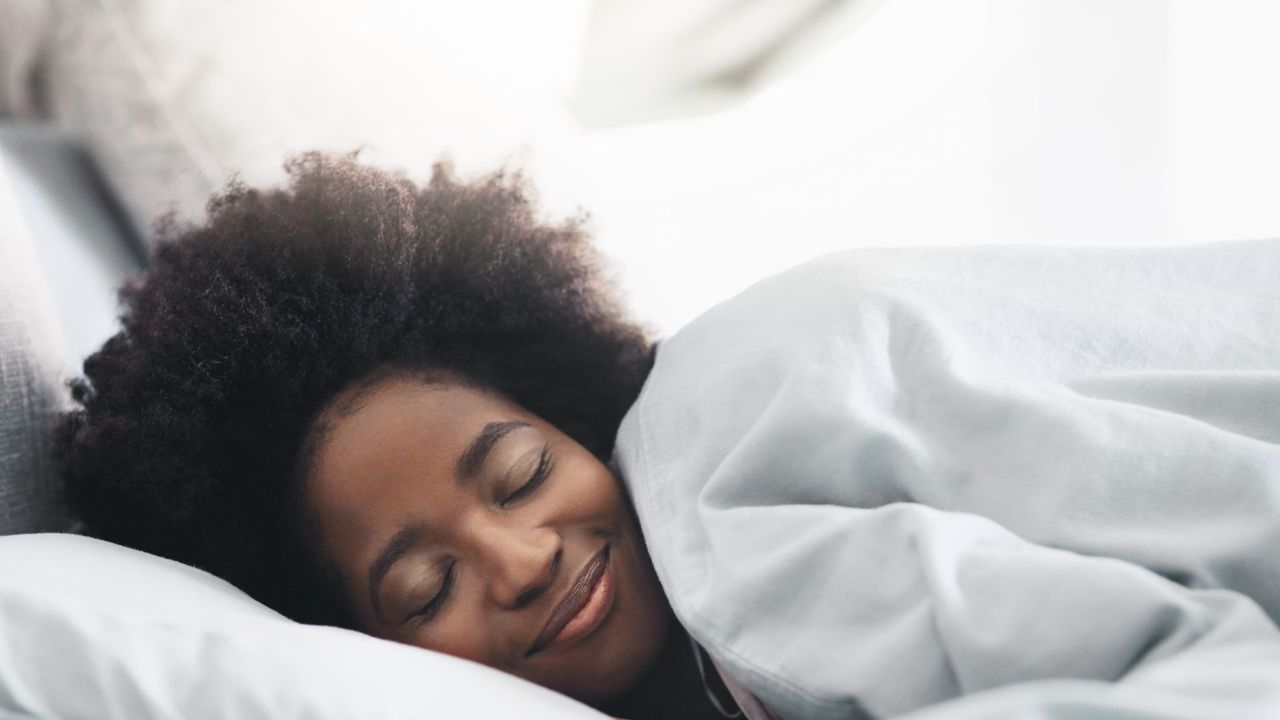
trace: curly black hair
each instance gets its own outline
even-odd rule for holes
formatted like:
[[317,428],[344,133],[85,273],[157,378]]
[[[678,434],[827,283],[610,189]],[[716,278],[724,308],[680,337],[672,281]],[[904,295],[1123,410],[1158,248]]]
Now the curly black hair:
[[300,518],[299,489],[305,478],[309,440],[321,411],[342,391],[393,371],[428,377],[440,371],[501,393],[561,429],[601,459],[608,459],[620,420],[637,395],[653,362],[646,330],[626,318],[588,240],[583,216],[552,225],[538,220],[525,181],[519,173],[497,172],[470,182],[459,181],[447,165],[437,164],[424,188],[397,174],[362,165],[353,157],[308,153],[285,164],[291,180],[284,188],[259,191],[233,181],[210,201],[203,225],[161,221],[149,271],[120,289],[122,329],[84,362],[84,375],[68,383],[75,406],[61,418],[55,445],[67,503],[88,534],[209,570],[281,613],[304,622],[350,626],[354,623],[333,574]]

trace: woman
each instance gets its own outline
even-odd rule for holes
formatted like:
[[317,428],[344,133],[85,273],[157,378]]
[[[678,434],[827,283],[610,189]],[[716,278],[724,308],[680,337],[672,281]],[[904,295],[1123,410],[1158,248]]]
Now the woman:
[[[466,186],[439,168],[426,189],[348,161],[310,155],[293,164],[290,189],[262,194],[234,186],[212,203],[207,225],[166,230],[149,275],[125,290],[124,330],[88,360],[60,437],[69,500],[93,534],[206,568],[298,620],[333,624],[479,661],[627,717],[839,718],[895,715],[958,697],[1048,677],[1105,682],[1054,687],[1044,713],[1143,701],[1214,668],[1280,667],[1280,633],[1265,612],[1280,612],[1280,511],[1279,334],[1251,332],[1280,320],[1267,288],[1280,269],[1274,243],[1182,250],[866,250],[824,258],[762,282],[682,329],[655,352],[612,301],[577,223],[552,228],[538,223],[517,185],[498,176]],[[973,717],[1018,716],[1024,699],[991,696]]]
[[638,392],[652,361],[649,340],[619,309],[578,220],[555,226],[538,221],[518,179],[496,175],[464,184],[439,165],[426,188],[346,159],[309,154],[289,164],[289,189],[261,193],[234,184],[210,202],[208,222],[195,228],[164,224],[150,271],[124,289],[123,329],[88,360],[72,394],[82,407],[64,417],[59,438],[68,502],[91,534],[207,569],[296,620],[348,627],[484,663],[627,717],[720,717],[708,696],[688,639],[672,618],[622,488],[607,466],[619,420]]

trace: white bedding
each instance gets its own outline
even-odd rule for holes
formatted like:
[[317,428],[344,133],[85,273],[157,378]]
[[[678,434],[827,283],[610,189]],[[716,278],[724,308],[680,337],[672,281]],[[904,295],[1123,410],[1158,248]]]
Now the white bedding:
[[1254,241],[1166,248],[1010,247],[860,249],[829,255],[762,282],[708,312],[659,345],[655,369],[619,431],[617,455],[662,582],[680,620],[710,653],[782,719],[893,716],[944,702],[918,718],[1280,718],[1280,425],[1280,241]]
[[223,581],[198,569],[116,545],[72,534],[22,534],[0,538],[0,719],[139,720],[158,718],[259,720],[439,719],[520,717],[532,720],[598,720],[606,716],[574,700],[508,674],[468,661],[338,628],[307,626],[286,619]]

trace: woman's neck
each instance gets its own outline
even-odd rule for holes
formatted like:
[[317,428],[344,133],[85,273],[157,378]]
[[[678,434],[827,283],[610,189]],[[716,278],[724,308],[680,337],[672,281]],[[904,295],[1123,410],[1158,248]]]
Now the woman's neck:
[[[677,620],[672,619],[661,653],[651,668],[625,696],[601,708],[604,713],[629,720],[642,720],[674,718],[686,718],[690,720],[723,720],[723,716],[712,704],[705,692],[687,633]],[[732,712],[736,707],[730,694],[710,661],[704,663],[708,684],[726,709]]]

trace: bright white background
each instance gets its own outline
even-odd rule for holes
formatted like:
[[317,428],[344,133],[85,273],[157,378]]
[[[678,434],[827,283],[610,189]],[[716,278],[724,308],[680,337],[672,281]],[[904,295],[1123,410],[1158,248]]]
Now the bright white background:
[[754,278],[823,251],[852,245],[1035,244],[1160,244],[1280,236],[1280,3],[1134,0],[944,2],[909,0],[881,4],[833,46],[741,106],[703,120],[588,135],[584,140],[597,183],[587,202],[601,219],[600,242],[625,262],[637,304],[669,329]]
[[[20,59],[43,58],[49,113],[90,145],[140,227],[166,208],[197,216],[209,194],[234,172],[251,185],[279,182],[285,155],[314,148],[350,152],[424,180],[437,157],[450,155],[466,174],[505,165],[529,170],[551,215],[588,211],[600,246],[612,259],[637,315],[663,335],[754,280],[825,251],[862,245],[1185,243],[1280,236],[1280,3],[1273,0],[647,0],[365,0],[68,0],[43,17],[49,40],[10,46]],[[39,0],[21,0],[10,8],[44,9]]]

